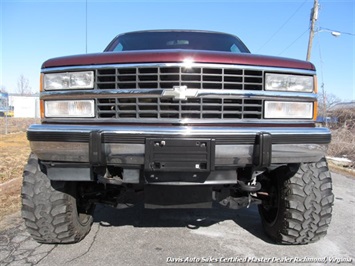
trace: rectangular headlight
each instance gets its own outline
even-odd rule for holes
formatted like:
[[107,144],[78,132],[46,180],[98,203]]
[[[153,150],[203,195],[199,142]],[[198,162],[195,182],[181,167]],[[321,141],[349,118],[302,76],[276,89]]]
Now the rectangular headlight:
[[290,74],[277,74],[267,73],[265,76],[265,90],[272,91],[283,91],[306,92],[313,92],[314,88],[314,85],[313,76],[292,75]]
[[94,100],[80,100],[64,101],[59,100],[61,101],[45,101],[45,117],[59,117],[63,118],[78,117],[93,117],[95,116],[94,105]]
[[265,101],[265,105],[264,118],[281,119],[309,119],[313,118],[313,103],[311,102],[287,102],[269,101]]
[[75,72],[57,73],[52,73],[44,74],[43,82],[44,90],[52,90],[75,89],[89,89],[93,88],[94,82],[94,75],[93,71],[83,71],[79,72]]

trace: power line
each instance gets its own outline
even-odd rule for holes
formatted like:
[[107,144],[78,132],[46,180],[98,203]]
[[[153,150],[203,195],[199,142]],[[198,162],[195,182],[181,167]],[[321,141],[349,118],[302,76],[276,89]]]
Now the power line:
[[305,31],[299,36],[288,46],[280,53],[278,54],[280,55],[286,51],[288,49],[297,41],[306,33],[310,30],[308,29],[310,28],[306,29],[306,31]]
[[270,42],[281,30],[295,15],[308,0],[305,0],[296,10],[281,26],[277,31],[276,29],[276,31],[264,44],[255,52],[258,52]]
[[355,36],[355,34],[353,33],[344,32],[336,30],[334,30],[322,27],[319,27],[319,31],[324,30],[331,32],[339,32],[337,33],[348,35]]

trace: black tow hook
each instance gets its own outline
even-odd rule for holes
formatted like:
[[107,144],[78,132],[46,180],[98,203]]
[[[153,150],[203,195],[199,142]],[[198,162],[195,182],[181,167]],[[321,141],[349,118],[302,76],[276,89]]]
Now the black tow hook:
[[256,192],[260,190],[261,188],[261,183],[257,182],[256,183],[255,185],[245,184],[245,182],[241,181],[238,180],[237,186],[238,188],[239,189],[246,192]]

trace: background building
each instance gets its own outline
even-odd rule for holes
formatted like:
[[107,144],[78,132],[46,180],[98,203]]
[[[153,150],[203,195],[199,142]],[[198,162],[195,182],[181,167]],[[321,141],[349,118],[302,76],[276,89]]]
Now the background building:
[[14,113],[14,117],[19,118],[39,118],[40,116],[40,106],[39,95],[35,94],[34,95],[22,96],[14,94],[9,94],[9,106],[13,106]]

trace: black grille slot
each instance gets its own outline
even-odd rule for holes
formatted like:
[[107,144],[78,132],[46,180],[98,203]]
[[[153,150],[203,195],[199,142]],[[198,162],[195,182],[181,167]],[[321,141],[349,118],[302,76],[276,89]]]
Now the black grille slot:
[[185,100],[175,101],[172,99],[156,98],[152,97],[150,98],[138,98],[116,99],[98,99],[97,104],[98,118],[111,118],[130,119],[134,118],[141,119],[211,119],[261,119],[262,115],[262,100],[254,100],[230,98],[220,99],[222,98],[193,98]]
[[263,71],[257,70],[241,69],[237,69],[226,67],[217,68],[212,66],[200,67],[166,66],[155,67],[143,66],[138,67],[106,68],[96,70],[96,89],[144,89],[155,88],[170,89],[174,86],[178,86],[185,85],[189,88],[200,89],[212,89],[243,90],[263,90]]

